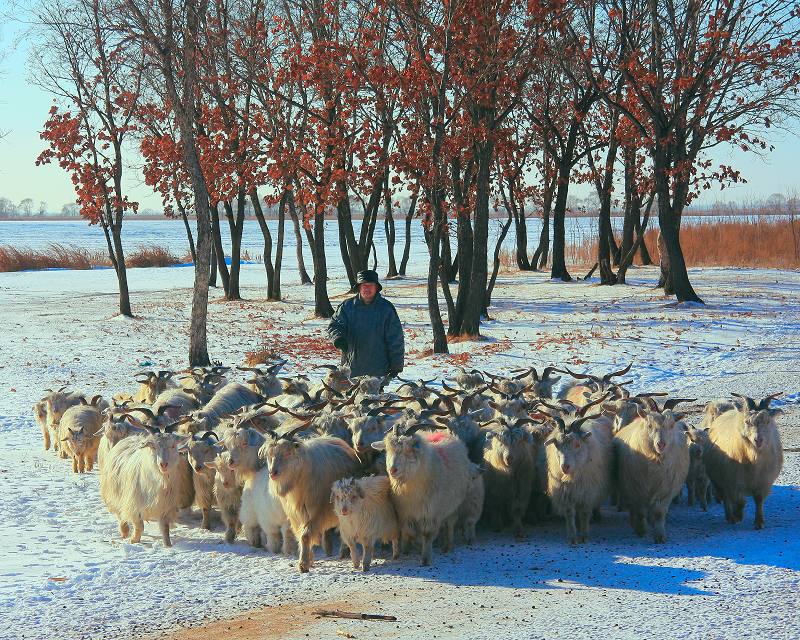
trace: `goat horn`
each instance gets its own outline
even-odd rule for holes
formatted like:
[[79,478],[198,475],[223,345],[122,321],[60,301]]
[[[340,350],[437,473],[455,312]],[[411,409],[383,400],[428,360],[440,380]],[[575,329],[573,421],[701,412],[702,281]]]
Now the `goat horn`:
[[555,372],[561,372],[561,370],[554,367],[549,367],[549,366],[544,369],[542,373],[541,380],[547,380],[552,373]]
[[758,408],[761,410],[765,410],[769,408],[771,401],[781,396],[785,392],[781,391],[770,395],[762,399],[758,404]]
[[621,376],[627,374],[630,370],[632,366],[633,362],[631,362],[628,366],[621,370],[609,373],[603,376],[602,379],[605,382],[609,382],[611,378]]
[[595,381],[600,381],[599,377],[589,374],[582,374],[576,373],[572,371],[568,368],[566,368],[566,373],[576,379],[587,379]]
[[162,416],[167,410],[172,409],[178,409],[182,408],[178,405],[171,405],[167,404],[162,406],[158,408],[157,413],[158,416]]
[[273,404],[268,403],[267,402],[268,406],[272,407],[284,413],[286,413],[295,418],[300,419],[304,419],[308,417],[307,415],[296,413],[289,409],[280,405],[277,402]]
[[448,386],[446,383],[442,382],[442,386],[444,390],[452,393],[457,394],[461,393],[461,391],[457,389]]
[[538,375],[534,366],[529,369],[521,369],[513,370],[512,373],[516,373],[519,375],[514,375],[512,379],[518,380],[528,376],[533,373],[536,380],[538,380]]
[[130,412],[139,412],[145,414],[150,418],[155,420],[156,416],[151,409],[144,407],[135,407],[130,410]]
[[589,409],[607,400],[611,394],[610,393],[606,393],[598,399],[591,402],[587,404],[578,410],[578,416],[583,417],[587,414]]
[[419,430],[426,427],[435,426],[429,423],[418,422],[411,425],[404,429],[403,435],[410,436],[415,434]]
[[60,393],[67,389],[67,388],[71,385],[68,384],[64,385],[58,389],[58,393]]
[[757,406],[755,402],[752,398],[742,395],[735,393],[731,393],[732,396],[745,400],[748,408],[748,410],[752,411],[756,410]]
[[676,406],[681,403],[688,402],[693,402],[697,400],[697,398],[676,398],[672,399],[665,400],[664,406],[664,410],[671,410]]
[[338,391],[334,389],[327,384],[323,381],[322,380],[322,385],[328,392],[333,394],[339,397],[344,397],[344,393]]
[[279,435],[279,439],[294,440],[296,434],[306,428],[310,423],[312,419],[309,419],[301,424],[280,436]]
[[572,422],[570,426],[570,430],[577,431],[584,422],[598,418],[602,416],[602,414],[593,414],[589,416],[583,416]]

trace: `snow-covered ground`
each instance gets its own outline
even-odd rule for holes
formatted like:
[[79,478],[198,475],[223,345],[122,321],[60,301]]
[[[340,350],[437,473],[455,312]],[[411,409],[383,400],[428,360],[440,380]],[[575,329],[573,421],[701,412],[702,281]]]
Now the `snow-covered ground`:
[[[666,546],[635,538],[624,515],[605,508],[603,521],[592,526],[588,545],[569,547],[559,522],[530,528],[525,542],[483,530],[476,545],[435,559],[434,567],[419,568],[416,556],[376,564],[368,576],[354,573],[349,563],[323,558],[307,576],[298,574],[295,560],[250,550],[244,541],[224,545],[221,530],[201,532],[197,514],[185,517],[173,533],[174,548],[163,548],[154,522],[147,525],[142,545],[119,541],[116,524],[99,499],[97,474],[73,475],[67,462],[44,450],[30,410],[45,388],[66,385],[107,396],[133,387],[132,374],[142,366],[185,367],[192,269],[132,269],[129,274],[135,321],[115,317],[116,285],[112,270],[0,274],[0,541],[0,638],[85,638],[196,637],[175,629],[235,617],[203,631],[225,637],[383,637],[558,638],[607,637],[800,638],[800,454],[787,451],[785,467],[766,506],[767,528],[754,531],[750,502],[743,525],[728,526],[717,504],[706,513],[682,503],[669,511]],[[453,344],[451,356],[431,356],[422,277],[387,282],[385,293],[397,306],[406,331],[408,359],[404,377],[442,378],[459,363],[493,371],[553,363],[604,372],[634,360],[631,389],[663,391],[705,400],[735,391],[758,397],[783,389],[781,427],[785,449],[798,449],[800,441],[800,273],[782,271],[715,269],[692,270],[692,277],[707,306],[677,305],[652,290],[658,272],[652,268],[632,270],[627,287],[600,287],[587,283],[552,283],[542,274],[504,274],[497,283],[491,320],[482,327],[485,342]],[[323,321],[311,318],[311,287],[296,286],[294,273],[286,273],[285,304],[265,302],[261,265],[246,265],[243,274],[243,302],[211,301],[208,344],[213,358],[235,365],[261,344],[280,345],[297,372],[324,361]],[[312,615],[316,606],[396,615],[398,622],[329,621]],[[328,283],[336,304],[347,287],[339,276]]]

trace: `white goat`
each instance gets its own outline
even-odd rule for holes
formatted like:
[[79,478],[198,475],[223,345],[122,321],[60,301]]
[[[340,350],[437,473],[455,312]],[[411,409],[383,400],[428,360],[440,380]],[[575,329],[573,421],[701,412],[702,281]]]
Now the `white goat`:
[[547,478],[547,493],[551,500],[554,510],[565,518],[567,540],[572,544],[587,542],[590,516],[605,501],[610,489],[612,448],[610,431],[606,424],[596,420],[597,416],[585,416],[575,420],[567,427],[561,419],[554,419],[557,425],[545,443]]
[[661,413],[650,411],[615,433],[614,442],[616,457],[616,486],[619,493],[620,507],[629,511],[631,524],[637,535],[642,536],[646,534],[646,523],[650,525],[656,543],[666,542],[665,519],[672,500],[681,490],[687,476],[689,465],[689,454],[680,414],[674,414],[669,409]]
[[360,467],[359,460],[352,448],[339,438],[321,437],[305,440],[295,440],[291,432],[280,437],[273,434],[262,453],[268,464],[270,476],[270,489],[279,497],[291,525],[292,530],[300,545],[299,570],[308,573],[313,563],[313,545],[322,543],[327,531],[337,526],[338,522],[330,501],[331,485],[338,479],[355,476]]
[[465,445],[452,435],[439,432],[422,434],[415,432],[420,425],[413,425],[401,433],[395,428],[385,435],[384,441],[372,444],[373,448],[386,451],[386,463],[395,503],[400,521],[404,544],[412,538],[418,538],[421,544],[421,561],[423,565],[430,565],[433,554],[433,542],[444,524],[443,552],[449,551],[452,546],[457,512],[467,495],[470,484],[470,464]]
[[[392,559],[399,558],[399,527],[396,513],[392,501],[389,480],[384,476],[375,476],[359,479],[349,478],[337,480],[332,486],[331,497],[334,507],[334,511],[338,519],[343,551],[347,545],[355,569],[361,567],[364,572],[369,570],[375,543],[380,542],[392,543]],[[359,559],[357,544],[361,545],[363,552],[363,559]]]
[[708,432],[709,440],[703,457],[707,472],[717,494],[723,503],[727,522],[742,522],[746,496],[752,496],[755,504],[755,529],[761,529],[764,524],[763,504],[783,466],[783,453],[781,440],[774,418],[780,410],[769,408],[771,402],[779,393],[757,401],[745,396],[742,408],[729,410],[712,419]]
[[158,521],[164,546],[171,547],[170,526],[176,521],[179,510],[190,506],[194,497],[191,470],[185,458],[179,454],[179,449],[186,444],[187,438],[168,433],[155,432],[145,435],[127,437],[112,448],[100,474],[100,490],[101,496],[109,510],[118,519],[121,538],[126,539],[130,532],[129,525],[133,524],[134,530],[131,542],[140,543],[145,521]]

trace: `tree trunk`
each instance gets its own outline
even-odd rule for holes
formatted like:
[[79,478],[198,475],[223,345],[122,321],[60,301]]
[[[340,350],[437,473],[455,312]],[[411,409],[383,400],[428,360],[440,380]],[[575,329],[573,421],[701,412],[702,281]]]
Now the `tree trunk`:
[[692,287],[680,244],[680,203],[673,204],[670,200],[669,193],[671,180],[666,171],[666,165],[659,162],[654,162],[656,188],[658,195],[658,203],[660,234],[659,244],[665,248],[662,254],[662,276],[664,280],[665,293],[675,295],[680,303],[688,301],[703,303]]
[[107,215],[101,215],[100,221],[107,244],[108,254],[118,280],[119,304],[120,315],[133,317],[131,309],[125,259],[122,247],[121,237],[122,211],[117,212],[117,223],[114,222],[110,209],[110,205],[106,204]]
[[291,196],[291,191],[285,189],[279,204],[277,235],[277,241],[274,268],[273,281],[273,295],[275,300],[282,300],[281,285],[281,281],[282,261],[284,244],[285,228],[285,213],[287,201]]
[[229,293],[229,274],[225,260],[225,256],[221,238],[218,207],[218,202],[210,209],[212,222],[212,230],[213,242],[215,249],[217,268],[222,280],[225,298],[228,299]]
[[[636,252],[643,243],[653,201],[653,194],[651,194],[643,219],[640,223],[636,239],[627,250],[622,255],[617,276],[618,283],[622,284],[626,284],[626,274],[628,269],[633,262]],[[639,218],[638,209],[635,214],[636,222]],[[634,214],[630,213],[633,219]],[[632,221],[630,226],[634,226]]]
[[240,188],[237,193],[235,218],[231,202],[225,201],[224,206],[231,236],[231,262],[227,300],[241,300],[240,289],[241,255],[241,246],[245,216],[244,211],[244,207],[246,194],[243,188]]
[[[609,218],[609,231],[607,240],[610,248],[612,262],[614,266],[618,266],[620,261],[620,246],[616,242],[614,234],[613,226]],[[609,217],[610,219],[610,212]]]
[[217,277],[216,254],[216,250],[213,242],[212,241],[211,246],[210,267],[208,275],[208,281],[209,287],[217,288]]
[[429,266],[427,281],[427,296],[429,316],[433,333],[433,353],[449,353],[448,344],[438,303],[438,289],[437,278],[439,277],[440,265],[439,249],[443,232],[444,217],[443,211],[439,197],[443,197],[443,193],[433,193],[434,214],[433,227],[431,231]]
[[488,277],[487,267],[488,249],[489,200],[491,187],[491,166],[493,159],[493,145],[491,139],[480,146],[476,185],[474,227],[474,238],[472,264],[470,276],[470,292],[464,311],[464,318],[462,324],[462,333],[471,336],[479,336],[481,317],[484,311]]
[[181,217],[184,223],[184,225],[187,235],[192,262],[195,263],[197,260],[197,258],[194,241],[191,229],[185,209],[182,205],[178,205]]
[[[352,232],[352,221],[346,219],[344,215],[339,212],[337,207],[337,227],[340,251],[342,258],[343,265],[345,266],[347,277],[352,291],[356,290],[356,272],[354,272],[355,265],[353,263],[353,258],[348,248],[347,234],[345,228],[348,223],[351,227],[350,231]],[[349,217],[349,204],[346,213]],[[355,246],[354,240],[352,245]]]
[[621,266],[622,262],[629,252],[634,243],[634,234],[636,230],[636,224],[635,219],[639,217],[640,213],[637,202],[626,194],[626,198],[622,237],[620,249],[620,260],[619,265]]
[[503,225],[494,250],[493,259],[493,267],[491,276],[487,288],[485,300],[485,307],[484,312],[488,316],[488,309],[491,305],[491,299],[493,291],[499,271],[500,263],[500,254],[503,242],[510,228],[512,220],[511,212],[509,210],[507,220]]
[[440,252],[440,270],[443,274],[447,282],[451,283],[455,281],[455,277],[454,266],[455,262],[453,258],[449,232],[445,223],[442,233],[440,244],[441,249]]
[[[609,129],[609,138],[605,162],[602,169],[602,174],[597,168],[591,153],[587,153],[587,161],[594,176],[594,181],[600,202],[600,208],[598,214],[598,256],[597,263],[599,268],[601,285],[613,285],[617,283],[616,275],[612,268],[612,253],[618,250],[613,235],[613,231],[611,223],[611,201],[613,185],[614,171],[619,144],[616,132],[618,117],[618,111],[614,111]],[[583,133],[586,149],[590,149],[591,145],[588,135],[584,129]]]
[[400,276],[405,276],[408,261],[410,256],[411,240],[411,230],[418,194],[414,192],[408,210],[405,217],[405,234],[403,255],[401,261],[399,272]]
[[[130,301],[125,258],[122,245],[121,236],[121,218],[119,224],[113,224],[111,228],[116,257],[116,273],[118,281],[119,295],[119,304],[120,314],[127,317],[133,317]],[[121,213],[117,214],[121,217]]]
[[564,151],[558,163],[557,193],[553,213],[553,227],[554,231],[552,264],[551,271],[551,278],[569,282],[572,278],[566,268],[565,259],[565,225],[566,205],[569,187],[569,183],[575,149],[580,126],[580,122],[573,116]]
[[324,238],[324,209],[315,213],[314,220],[314,240],[315,244],[314,257],[315,312],[315,316],[322,318],[328,318],[332,317],[334,312],[329,299],[327,289],[327,271]]
[[474,247],[474,237],[470,213],[464,186],[471,183],[472,163],[462,173],[459,157],[450,160],[450,170],[454,207],[456,211],[457,229],[458,265],[458,290],[455,305],[455,312],[449,315],[448,336],[459,336],[462,332],[464,315],[468,300],[471,284],[471,275]]
[[[549,180],[545,177],[542,205],[542,215],[541,213],[542,225],[538,246],[530,262],[532,270],[538,270],[546,268],[549,253],[550,239],[550,219],[553,203],[553,198],[558,180],[557,172],[552,171],[552,175]],[[552,169],[552,155],[545,151],[545,170]]]
[[384,205],[385,211],[384,223],[388,252],[388,270],[386,276],[388,278],[396,277],[398,274],[395,258],[394,248],[395,244],[395,223],[392,211],[391,192],[389,184],[389,175],[387,171],[385,185]]
[[553,216],[553,247],[551,273],[551,278],[569,282],[572,279],[565,265],[565,221],[566,203],[569,185],[569,167],[562,165],[559,171],[559,181]]
[[292,222],[294,231],[296,246],[296,255],[298,266],[298,271],[302,285],[311,284],[312,280],[308,274],[305,265],[303,251],[303,241],[301,232],[294,199],[294,190],[289,192],[288,204],[290,215]]
[[[639,245],[639,249],[640,261],[642,265],[646,266],[654,264],[653,263],[644,239]],[[643,225],[637,218],[635,221],[635,227],[637,234],[642,234],[643,237],[645,230]]]
[[600,272],[600,285],[613,285],[617,283],[616,275],[612,269],[611,262],[611,248],[609,238],[611,232],[610,211],[610,191],[604,194],[599,214],[598,260],[598,264]]
[[530,262],[532,270],[536,270],[545,269],[549,253],[550,235],[550,209],[549,202],[545,201],[548,206],[544,207],[542,213],[542,225],[538,245]]
[[516,262],[519,269],[523,271],[528,271],[532,268],[527,255],[527,230],[526,217],[524,212],[516,212],[513,217],[514,218],[516,239]]
[[272,237],[266,220],[263,211],[260,200],[258,196],[257,190],[254,186],[250,191],[249,194],[256,218],[262,233],[264,242],[263,261],[266,273],[267,291],[267,300],[278,300],[275,295],[274,288],[274,284],[275,280],[272,259]]

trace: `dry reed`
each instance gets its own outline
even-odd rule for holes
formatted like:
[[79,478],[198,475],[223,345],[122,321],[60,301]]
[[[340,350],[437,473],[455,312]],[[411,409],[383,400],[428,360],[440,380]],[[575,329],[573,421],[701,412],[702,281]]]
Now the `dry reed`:
[[101,252],[94,252],[84,249],[53,243],[42,249],[18,248],[7,246],[0,246],[0,272],[53,269],[63,269],[86,270],[100,266],[110,266],[110,260]]
[[[680,231],[682,249],[688,266],[722,266],[752,268],[774,268],[795,269],[800,268],[800,220],[789,217],[777,220],[759,216],[753,216],[743,219],[727,221],[705,220],[683,224]],[[564,257],[568,266],[588,268],[597,261],[597,240],[595,235],[585,235],[572,242],[568,239]],[[654,262],[658,263],[658,228],[649,228],[645,235],[645,243]],[[516,269],[516,254],[514,250],[504,248],[501,252],[501,264],[504,269]],[[639,264],[638,253],[634,264]],[[621,240],[617,233],[617,241]]]
[[138,249],[127,255],[125,260],[127,268],[158,267],[168,267],[183,263],[183,258],[176,257],[168,248],[159,246],[146,247],[140,246]]

